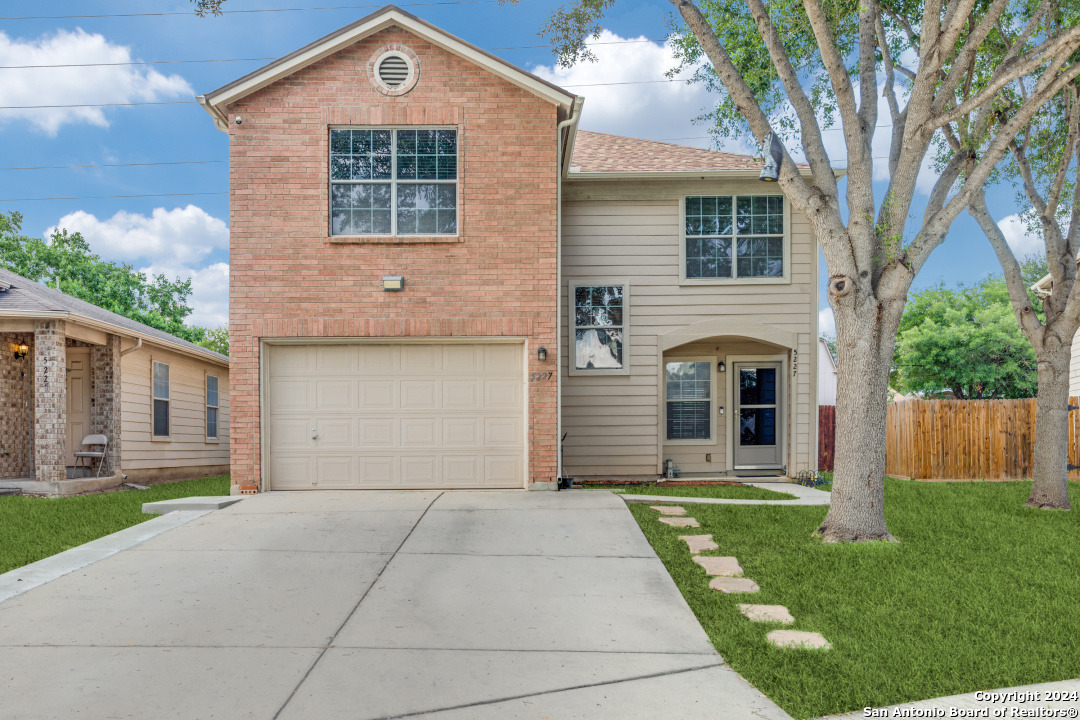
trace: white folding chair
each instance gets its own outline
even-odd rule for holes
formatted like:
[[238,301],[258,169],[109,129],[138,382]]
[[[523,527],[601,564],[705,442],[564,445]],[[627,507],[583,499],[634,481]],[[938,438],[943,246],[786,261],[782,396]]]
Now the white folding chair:
[[[92,461],[96,458],[98,462],[95,477],[99,476],[105,458],[108,440],[106,436],[102,434],[92,434],[84,437],[81,444],[83,448],[89,447],[89,450],[82,450],[74,453],[77,460],[77,466],[82,466],[83,461],[90,461],[92,468]],[[96,450],[97,447],[100,447],[100,451]]]

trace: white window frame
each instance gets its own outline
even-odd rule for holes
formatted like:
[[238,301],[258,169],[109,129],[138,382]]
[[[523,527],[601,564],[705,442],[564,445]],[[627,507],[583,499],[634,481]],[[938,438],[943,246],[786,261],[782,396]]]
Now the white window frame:
[[[172,422],[171,421],[171,386],[172,382],[171,373],[171,367],[169,363],[158,361],[151,358],[151,411],[150,415],[151,421],[151,439],[157,441],[165,441],[171,439]],[[155,420],[156,414],[156,404],[160,401],[166,402],[166,416],[168,427],[168,433],[164,435],[160,435],[156,434]],[[163,397],[156,395],[155,370],[158,365],[165,367],[168,374],[167,387],[167,395]]]
[[708,193],[703,191],[698,193],[688,193],[680,198],[679,219],[679,286],[716,285],[791,284],[791,208],[787,197],[782,194],[783,220],[783,274],[779,277],[736,277],[737,249],[736,244],[738,240],[737,227],[732,227],[732,278],[696,278],[686,277],[686,244],[689,237],[686,233],[686,201],[688,197],[728,197],[732,198],[733,216],[733,225],[737,198],[744,197],[777,196],[778,193],[761,192],[757,193]]
[[[365,238],[380,237],[413,238],[434,237],[452,239],[461,236],[461,144],[462,132],[458,126],[424,126],[390,125],[385,126],[331,125],[327,131],[326,162],[326,177],[328,181],[327,210],[327,229],[329,238]],[[402,130],[453,130],[456,134],[456,149],[457,167],[455,180],[397,180],[397,163],[396,140],[397,132]],[[332,172],[331,161],[332,151],[331,138],[332,132],[339,130],[367,130],[376,131],[387,130],[391,131],[391,178],[382,180],[334,180],[331,176]],[[334,234],[333,229],[333,188],[335,184],[344,185],[374,184],[391,184],[391,230],[389,234],[380,233],[358,234]],[[455,233],[423,233],[399,234],[397,225],[398,184],[453,184],[455,188]]]
[[[663,356],[662,361],[662,421],[661,436],[663,440],[663,445],[713,446],[717,444],[717,429],[718,421],[717,398],[717,356]],[[666,365],[670,363],[691,363],[694,362],[705,362],[710,364],[710,392],[709,397],[710,437],[702,439],[672,439],[667,437],[667,402],[680,402],[679,400],[669,401],[667,395],[667,374]],[[686,400],[683,402],[700,402],[700,400]]]
[[[620,279],[606,279],[590,280],[574,280],[569,284],[567,305],[569,321],[568,326],[569,335],[568,352],[568,371],[570,376],[586,376],[590,377],[607,376],[628,376],[630,372],[630,306],[631,288],[628,280]],[[623,288],[623,322],[621,327],[623,332],[623,367],[606,369],[580,369],[576,367],[576,323],[575,300],[577,288],[603,287],[604,286],[619,286]]]
[[[211,443],[219,442],[221,429],[220,396],[221,389],[220,376],[205,373],[204,378],[204,400],[205,412],[204,421],[205,441]],[[210,378],[214,379],[216,384],[215,393],[217,397],[217,404],[213,405],[209,403],[208,387]],[[216,434],[211,436],[208,431],[209,417],[211,408],[216,411],[216,418],[215,422]]]

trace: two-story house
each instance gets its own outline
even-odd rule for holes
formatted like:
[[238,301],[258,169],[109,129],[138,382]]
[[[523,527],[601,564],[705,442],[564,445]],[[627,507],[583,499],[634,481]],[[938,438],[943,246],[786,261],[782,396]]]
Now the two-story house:
[[652,476],[664,473],[670,461],[683,474],[792,473],[816,467],[817,248],[809,227],[775,187],[759,181],[760,159],[577,130],[584,100],[390,5],[199,99],[219,128],[230,135],[231,191],[230,291],[232,460],[234,491],[335,488],[554,488],[559,476]]

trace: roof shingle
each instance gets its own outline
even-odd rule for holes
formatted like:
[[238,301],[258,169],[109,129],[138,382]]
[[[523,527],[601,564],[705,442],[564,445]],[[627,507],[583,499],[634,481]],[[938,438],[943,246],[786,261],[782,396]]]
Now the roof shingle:
[[576,137],[570,166],[584,172],[685,172],[708,171],[749,171],[760,170],[763,165],[763,158],[690,147],[661,142],[579,130]]

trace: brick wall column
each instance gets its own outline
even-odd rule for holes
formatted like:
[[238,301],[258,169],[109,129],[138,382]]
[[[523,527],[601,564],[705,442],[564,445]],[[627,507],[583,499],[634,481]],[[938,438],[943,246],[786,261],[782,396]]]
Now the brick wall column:
[[121,473],[121,411],[120,348],[121,340],[118,335],[107,334],[105,345],[96,345],[91,348],[90,366],[91,370],[91,433],[105,435],[108,440],[106,455],[101,472],[102,476]]
[[34,335],[34,394],[35,402],[34,465],[36,481],[57,481],[66,479],[65,465],[67,436],[66,401],[66,324],[62,321],[36,321]]

